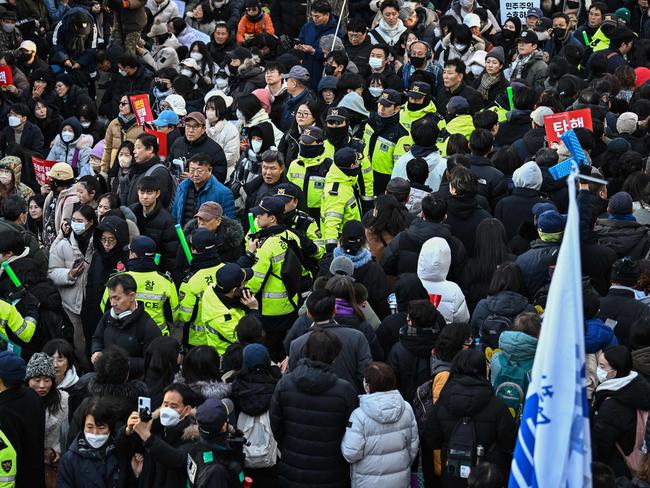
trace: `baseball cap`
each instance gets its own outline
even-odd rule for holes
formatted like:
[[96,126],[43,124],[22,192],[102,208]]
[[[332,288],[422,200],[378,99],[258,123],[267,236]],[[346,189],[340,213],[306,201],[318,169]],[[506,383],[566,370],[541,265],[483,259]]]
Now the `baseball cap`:
[[202,204],[198,211],[195,215],[195,217],[199,217],[205,220],[211,220],[215,218],[223,216],[223,210],[221,205],[216,202],[210,201]]
[[283,183],[276,186],[274,197],[289,199],[293,198],[300,199],[302,191],[294,184],[290,183]]
[[631,14],[630,10],[624,7],[622,7],[618,9],[613,13],[616,15],[629,26],[631,18]]
[[300,65],[295,65],[290,69],[289,73],[283,75],[283,79],[287,79],[291,78],[306,82],[310,80],[310,74],[308,70],[304,66]]
[[532,44],[537,44],[539,43],[539,39],[536,33],[532,30],[527,30],[523,32],[522,32],[519,38],[517,38],[516,42],[520,42]]
[[156,244],[154,240],[147,236],[135,236],[129,245],[125,246],[124,250],[130,251],[134,252],[137,256],[142,257],[154,257],[156,249]]
[[398,91],[391,89],[384,89],[377,102],[387,106],[394,105],[401,105],[402,102],[401,95]]
[[45,174],[50,178],[55,179],[61,181],[65,181],[74,179],[74,173],[72,167],[67,163],[60,162],[53,165],[52,168]]
[[215,286],[217,291],[225,293],[241,285],[252,277],[252,270],[249,268],[242,268],[238,263],[228,263],[218,269],[215,275]]
[[258,367],[269,367],[271,363],[270,355],[268,349],[263,344],[255,343],[251,343],[244,347],[242,355],[244,367],[248,370],[251,371]]
[[176,126],[179,122],[179,118],[177,114],[172,110],[163,110],[158,116],[152,123],[159,127],[172,126]]
[[539,215],[537,222],[537,226],[540,232],[542,232],[546,234],[555,233],[563,231],[566,223],[566,218],[557,211],[555,210],[547,210]]
[[447,112],[457,113],[464,110],[469,110],[469,103],[465,97],[459,96],[452,96],[449,100],[447,104]]
[[357,161],[357,152],[353,148],[349,147],[345,147],[336,151],[334,155],[334,162],[336,166],[344,168],[348,168],[354,165]]
[[530,117],[533,122],[538,126],[543,127],[544,125],[544,117],[554,113],[552,109],[548,107],[544,106],[540,106],[531,112]]
[[250,50],[241,46],[237,46],[232,50],[225,53],[231,60],[236,59],[243,61],[246,59],[252,58],[252,54]]
[[393,194],[407,194],[411,191],[411,186],[409,181],[403,178],[399,177],[395,177],[390,180],[387,185],[386,191]]
[[181,65],[192,69],[196,71],[196,72],[200,72],[200,68],[196,60],[192,58],[185,58],[181,63]]
[[532,206],[532,213],[536,219],[537,218],[542,214],[546,211],[551,210],[559,211],[558,210],[555,204],[550,202],[540,202],[542,203],[537,203]]
[[360,221],[356,220],[352,220],[345,223],[342,229],[340,240],[341,246],[344,250],[348,250],[350,244],[363,244],[366,240],[365,234],[365,230],[363,225]]
[[31,52],[37,52],[37,48],[36,44],[32,41],[28,40],[25,40],[20,44],[19,49],[22,49]]
[[327,112],[326,118],[326,122],[348,122],[349,114],[347,109],[343,107],[330,107]]
[[470,13],[465,16],[463,20],[463,24],[470,28],[470,29],[474,27],[480,27],[480,18],[477,14],[473,13]]
[[202,125],[205,125],[206,120],[204,115],[200,112],[194,111],[196,112],[192,112],[187,115],[185,121],[190,120],[190,119],[195,121]]
[[224,404],[221,400],[214,398],[209,398],[199,405],[197,412],[197,422],[199,429],[202,433],[210,435],[220,433],[227,420],[228,412]]
[[351,259],[346,256],[338,256],[332,260],[329,269],[330,273],[335,276],[338,275],[348,276],[352,277],[354,273],[354,264]]
[[526,17],[532,16],[538,18],[544,17],[543,16],[543,11],[540,9],[542,8],[531,8],[527,10]]
[[285,206],[284,199],[278,197],[271,196],[263,198],[259,205],[251,209],[254,216],[265,214],[280,216],[284,214]]
[[408,96],[414,98],[422,98],[428,96],[430,96],[431,92],[431,87],[428,83],[424,82],[413,82],[410,86],[408,92]]
[[616,123],[616,131],[620,134],[624,133],[628,134],[632,134],[636,131],[638,122],[638,115],[632,112],[623,112],[619,117]]
[[319,127],[315,126],[310,126],[303,131],[299,138],[299,142],[305,144],[312,144],[313,142],[317,142],[322,143],[324,140],[324,136],[323,132]]
[[196,228],[191,233],[189,241],[191,248],[195,249],[199,252],[204,252],[216,248],[216,238],[213,232],[208,229],[204,228]]

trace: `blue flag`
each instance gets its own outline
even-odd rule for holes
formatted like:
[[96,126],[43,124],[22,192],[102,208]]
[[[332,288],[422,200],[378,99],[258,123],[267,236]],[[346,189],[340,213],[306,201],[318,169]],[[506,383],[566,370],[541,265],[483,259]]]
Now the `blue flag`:
[[576,196],[575,171],[567,180],[570,199],[568,218],[557,262],[551,283],[535,358],[515,450],[508,488],[540,487],[545,488],[591,488],[591,447],[589,425],[589,410],[586,393],[585,358],[579,225],[579,214]]

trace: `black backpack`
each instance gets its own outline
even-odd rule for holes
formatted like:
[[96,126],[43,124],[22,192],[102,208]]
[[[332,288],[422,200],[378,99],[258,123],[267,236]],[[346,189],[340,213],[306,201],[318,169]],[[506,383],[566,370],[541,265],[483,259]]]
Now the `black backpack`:
[[282,281],[287,291],[289,301],[296,310],[299,304],[293,302],[293,297],[302,292],[303,284],[303,280],[302,276],[304,257],[301,249],[298,243],[288,236],[280,236],[281,245],[285,251],[285,255],[280,272],[280,277],[269,271],[269,273]]
[[[227,446],[210,446],[202,440],[195,444],[188,454],[187,463],[188,487],[197,488],[239,488],[243,486],[245,479],[243,446],[246,439],[228,437]],[[227,484],[223,484],[224,477]]]
[[481,345],[485,348],[489,347],[493,349],[498,348],[499,338],[502,332],[512,327],[512,320],[508,317],[497,314],[491,314],[485,320],[480,330]]
[[458,422],[454,428],[449,439],[447,448],[446,471],[449,477],[467,479],[473,466],[477,465],[477,443],[475,426],[472,417],[463,417]]

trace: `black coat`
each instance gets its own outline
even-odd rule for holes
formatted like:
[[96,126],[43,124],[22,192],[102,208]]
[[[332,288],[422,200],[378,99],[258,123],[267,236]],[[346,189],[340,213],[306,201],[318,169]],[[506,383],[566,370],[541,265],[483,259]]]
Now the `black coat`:
[[458,276],[462,265],[466,260],[466,253],[464,245],[458,238],[454,237],[448,225],[421,219],[415,219],[409,228],[399,233],[385,248],[380,257],[379,262],[388,276],[399,276],[405,273],[416,273],[419,254],[423,244],[432,237],[443,237],[450,245],[452,262],[449,275],[452,280],[454,276]]
[[[158,156],[154,156],[151,160],[141,163],[136,163],[131,167],[128,193],[126,202],[122,202],[123,205],[132,205],[139,202],[138,197],[138,184],[140,180],[150,168],[162,162]],[[160,195],[159,200],[164,208],[169,208],[173,197],[173,182],[167,167],[158,167],[150,175],[158,180],[160,187]]]
[[[505,475],[508,470],[510,456],[514,449],[517,433],[517,428],[513,418],[505,404],[495,396],[491,386],[486,379],[460,375],[451,376],[442,390],[439,399],[434,405],[426,421],[423,437],[429,447],[442,450],[442,466],[446,463],[448,442],[458,422],[464,417],[472,417],[476,432],[476,444],[484,446],[486,451],[486,460],[497,464]],[[447,477],[443,472],[442,487],[467,487],[466,480]]]
[[451,92],[447,87],[442,87],[438,92],[435,103],[438,110],[444,117],[446,114],[446,108],[449,101],[453,96],[460,96],[465,98],[468,102],[470,106],[470,114],[478,112],[484,107],[483,99],[477,91],[463,81],[456,91]]
[[[20,146],[24,150],[36,153],[36,155],[42,155],[45,150],[43,134],[38,126],[28,120],[24,125],[21,137]],[[2,132],[5,141],[8,146],[16,143],[14,130],[10,127],[5,127]],[[21,178],[23,182],[28,184],[30,182],[25,180],[24,173]],[[23,173],[26,168],[23,166]]]
[[528,188],[514,188],[511,195],[504,198],[497,202],[495,209],[494,216],[503,223],[509,240],[516,236],[521,234],[520,229],[526,223],[534,227],[532,209],[535,204],[546,201],[542,196],[539,190]]
[[44,483],[44,471],[43,454],[45,430],[45,408],[42,400],[32,389],[22,386],[6,390],[0,393],[0,427],[6,434],[17,452],[18,471],[16,479],[16,488],[23,488],[42,487]]
[[450,226],[452,234],[462,242],[469,256],[473,255],[476,230],[481,221],[491,217],[490,213],[486,210],[479,206],[475,197],[467,198],[453,197],[448,202],[448,210],[446,223]]
[[193,156],[200,153],[207,154],[210,158],[210,162],[212,166],[212,173],[221,183],[225,183],[227,168],[227,160],[224,152],[221,146],[205,134],[204,134],[196,140],[191,142],[184,137],[178,137],[171,146],[167,160],[182,159],[185,163],[185,171],[188,167],[187,160]]
[[490,204],[491,209],[495,209],[497,202],[502,198],[506,196],[507,190],[506,181],[502,172],[493,166],[489,159],[475,155],[470,155],[470,169],[475,174],[478,179],[479,185],[478,184],[479,193],[487,199]]
[[136,216],[138,228],[141,234],[149,237],[155,241],[157,252],[161,254],[160,270],[173,272],[176,268],[176,253],[179,243],[175,228],[176,223],[168,210],[162,207],[160,200],[150,214],[144,216],[142,206],[139,202],[130,206],[130,208]]
[[610,279],[610,274],[611,268],[617,257],[616,252],[605,246],[590,242],[582,245],[581,252],[582,276],[589,276],[594,287],[601,296],[606,295],[611,284]]
[[307,16],[308,2],[305,0],[271,0],[270,5],[271,16],[276,35],[285,35],[291,38],[297,38],[303,25],[308,21]]
[[358,405],[357,392],[353,386],[337,377],[331,366],[304,358],[299,363],[295,370],[282,378],[278,384],[273,395],[269,412],[272,430],[282,454],[279,466],[280,485],[284,488],[302,488],[308,486],[314,488],[342,488],[350,486],[349,464],[342,457],[340,446],[350,414]]
[[470,322],[475,336],[478,335],[486,319],[491,315],[500,315],[509,318],[512,322],[521,312],[535,312],[535,308],[531,305],[526,297],[516,292],[506,290],[494,295],[489,296],[479,301],[475,308]]
[[516,109],[508,113],[508,119],[499,123],[499,130],[496,136],[495,143],[499,146],[511,145],[526,134],[531,127],[530,110],[524,110]]
[[529,250],[517,257],[516,263],[521,269],[523,274],[529,297],[534,297],[535,293],[543,286],[550,281],[549,265],[556,260],[559,249],[559,243],[553,242],[546,242],[539,240],[535,240],[531,245]]
[[637,320],[650,314],[650,307],[636,299],[634,292],[631,288],[623,287],[612,287],[606,296],[601,298],[600,303],[600,310],[598,316],[608,325],[613,328],[619,343],[629,347],[629,340],[630,328]]
[[145,66],[140,66],[133,76],[122,76],[118,73],[114,73],[102,98],[99,108],[99,114],[105,116],[109,120],[115,119],[119,112],[119,101],[123,95],[130,92],[135,93],[149,93],[152,84],[153,74]]
[[232,383],[232,387],[230,397],[233,401],[238,412],[243,412],[250,416],[258,416],[268,411],[275,388],[282,375],[277,367],[274,366],[267,369],[259,368],[253,371],[244,370],[237,374]]
[[130,469],[129,460],[119,454],[111,437],[103,448],[96,450],[89,446],[81,432],[78,437],[63,456],[60,463],[57,480],[56,488],[74,488],[81,486],[92,488],[119,488],[126,487]]
[[608,465],[613,469],[616,476],[630,476],[629,471],[617,447],[617,443],[625,454],[629,455],[634,447],[637,421],[637,410],[650,410],[650,383],[639,375],[628,383],[618,389],[608,389],[607,382],[600,385],[595,393],[591,419],[592,457],[594,461],[602,462]]
[[521,138],[516,140],[512,145],[512,147],[516,152],[520,159],[520,162],[524,162],[529,161],[531,157],[535,155],[538,150],[545,146],[546,142],[546,135],[544,127],[539,127],[535,128],[530,128]]
[[135,377],[140,376],[144,369],[144,353],[154,339],[161,336],[160,329],[145,310],[143,304],[139,303],[136,310],[124,319],[115,319],[111,314],[111,309],[107,310],[98,324],[92,339],[91,353],[100,352],[113,344],[123,349],[129,357],[130,376]]
[[644,258],[650,250],[650,236],[648,233],[648,227],[640,224],[635,221],[630,221],[603,219],[598,219],[596,223],[595,230],[598,242],[614,250],[617,254],[618,258],[622,258],[628,256],[635,260]]

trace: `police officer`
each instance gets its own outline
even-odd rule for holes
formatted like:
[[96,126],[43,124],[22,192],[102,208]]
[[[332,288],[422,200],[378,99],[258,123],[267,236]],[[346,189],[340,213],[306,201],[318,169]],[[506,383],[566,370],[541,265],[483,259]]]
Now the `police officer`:
[[446,156],[448,140],[451,134],[463,134],[468,140],[474,129],[473,119],[470,113],[470,104],[464,97],[458,96],[454,96],[449,99],[446,109],[447,114],[446,119],[439,122],[438,126],[440,130],[438,138],[438,147],[441,152],[442,156]]
[[0,488],[14,488],[17,474],[17,452],[9,439],[2,429],[0,429],[0,467],[2,467],[2,471],[0,471]]
[[408,132],[400,123],[401,94],[395,90],[385,88],[378,100],[377,112],[372,113],[366,125],[364,137],[366,156],[372,163],[374,182],[374,194],[383,194],[390,179],[394,164],[401,154],[408,151],[403,146],[404,142],[402,138],[408,139]]
[[193,256],[189,271],[179,288],[179,298],[180,302],[178,320],[185,323],[183,342],[190,346],[208,345],[206,333],[202,318],[202,297],[206,288],[214,285],[217,271],[224,266],[217,251],[216,236],[207,228],[198,228],[191,233],[189,243]]
[[[299,297],[298,293],[289,296],[285,283],[281,277],[284,262],[287,256],[289,245],[288,240],[294,241],[295,245],[300,245],[300,239],[282,223],[285,207],[285,203],[282,198],[274,197],[266,197],[252,211],[256,218],[256,228],[260,230],[249,240],[248,247],[250,252],[255,254],[255,262],[252,266],[253,276],[247,284],[249,289],[255,294],[261,294],[261,304],[262,322],[267,338],[267,346],[273,360],[277,362],[282,360],[286,355],[283,345],[283,340],[287,330],[291,327],[297,316],[298,303]],[[295,279],[300,281],[304,269],[295,272],[299,274]]]
[[241,318],[251,313],[259,316],[258,301],[249,289],[242,288],[245,282],[251,277],[252,273],[250,269],[246,270],[236,263],[229,263],[220,267],[216,273],[214,285],[206,287],[203,294],[200,319],[205,329],[205,336],[206,344],[214,348],[222,356],[228,347],[237,341],[235,330]]
[[308,213],[317,220],[320,218],[320,204],[326,175],[332,163],[332,159],[325,154],[324,139],[324,132],[318,126],[310,126],[303,131],[299,139],[299,157],[290,164],[287,174],[288,180],[300,188],[305,195]]
[[358,177],[360,170],[359,156],[354,149],[347,147],[336,152],[334,156],[334,163],[327,174],[325,188],[323,195],[322,206],[321,231],[325,240],[326,249],[329,253],[336,247],[343,225],[349,220],[361,220],[360,207],[360,198],[358,184]]
[[[158,272],[154,258],[157,244],[148,236],[138,236],[133,239],[130,245],[125,248],[129,250],[129,259],[126,266],[127,272],[135,279],[137,286],[136,300],[142,303],[148,313],[160,329],[163,335],[170,335],[167,323],[177,320],[179,307],[177,290],[171,278]],[[108,297],[108,290],[105,290],[101,307],[103,313]]]
[[13,304],[0,298],[0,333],[6,337],[12,339],[8,336],[7,329],[20,340],[26,343],[30,342],[35,333],[38,316],[38,302],[28,293],[20,302],[22,308],[25,312],[25,318]]
[[361,199],[364,206],[364,210],[368,210],[372,207],[375,197],[373,185],[373,175],[372,166],[369,159],[364,154],[365,145],[363,141],[352,137],[349,132],[350,120],[350,115],[348,109],[341,107],[329,107],[326,117],[326,132],[327,138],[324,143],[326,156],[333,158],[336,151],[344,147],[351,147],[365,156],[361,159],[361,172],[359,180],[359,184]]
[[411,83],[408,92],[408,102],[405,109],[400,111],[400,123],[410,134],[412,123],[425,117],[433,118],[437,121],[443,120],[442,116],[438,114],[437,109],[431,98],[431,87],[428,83],[420,81],[415,81]]

